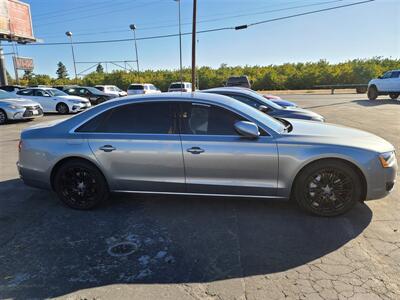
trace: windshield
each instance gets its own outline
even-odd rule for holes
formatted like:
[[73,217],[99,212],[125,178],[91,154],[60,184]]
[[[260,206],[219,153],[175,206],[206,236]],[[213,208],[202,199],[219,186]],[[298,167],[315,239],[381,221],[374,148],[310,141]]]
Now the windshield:
[[7,92],[0,89],[0,99],[4,99],[15,98],[15,96],[10,93]]
[[283,107],[272,101],[267,99],[258,93],[252,90],[248,90],[248,92],[252,94],[256,99],[263,103],[267,106],[271,107],[278,110],[283,109]]
[[55,96],[65,96],[69,95],[64,92],[54,88],[52,89],[46,89],[46,90],[50,95]]
[[172,89],[178,89],[185,88],[185,85],[180,83],[175,83],[177,84],[171,84],[170,87]]

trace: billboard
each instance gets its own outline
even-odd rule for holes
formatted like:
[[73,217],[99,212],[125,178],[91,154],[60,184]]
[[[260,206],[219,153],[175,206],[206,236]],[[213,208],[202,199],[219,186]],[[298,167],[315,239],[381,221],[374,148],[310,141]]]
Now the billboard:
[[33,31],[30,10],[30,5],[17,0],[0,0],[0,40],[4,40],[22,42],[35,42]]
[[33,59],[31,58],[23,57],[13,56],[13,61],[15,69],[20,70],[32,71],[34,68]]

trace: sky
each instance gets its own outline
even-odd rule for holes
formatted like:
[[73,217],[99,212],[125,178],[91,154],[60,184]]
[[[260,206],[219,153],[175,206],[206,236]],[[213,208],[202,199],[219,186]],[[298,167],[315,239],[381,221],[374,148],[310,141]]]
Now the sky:
[[[325,59],[333,63],[358,58],[370,58],[376,56],[400,58],[400,0],[378,0],[365,4],[252,26],[243,30],[229,30],[198,34],[197,39],[197,66],[217,67],[224,63],[232,66],[243,65],[261,65],[280,64],[288,62],[305,62]],[[137,38],[178,33],[178,1],[171,0],[25,0],[30,4],[35,37],[44,43],[59,42],[68,42],[66,31],[72,31],[74,41],[88,41],[133,38],[133,32],[129,30],[129,24],[135,23]],[[236,26],[316,10],[357,2],[361,0],[198,0],[198,30]],[[179,69],[179,37],[137,41],[140,69]],[[60,60],[65,64],[70,75],[73,75],[73,64],[70,45],[44,46],[18,46],[19,56],[33,57],[35,65],[34,73],[55,76],[56,66]],[[118,43],[75,45],[75,55],[78,62],[88,61],[135,60],[134,42],[129,41]],[[193,0],[181,0],[181,12],[182,32],[191,32]],[[188,68],[191,64],[191,35],[182,37],[183,64]],[[78,73],[91,66],[90,64],[77,64]],[[8,71],[13,74],[11,56],[7,56]],[[116,68],[112,64],[102,65],[109,71]],[[11,52],[12,48],[3,42],[5,52]]]

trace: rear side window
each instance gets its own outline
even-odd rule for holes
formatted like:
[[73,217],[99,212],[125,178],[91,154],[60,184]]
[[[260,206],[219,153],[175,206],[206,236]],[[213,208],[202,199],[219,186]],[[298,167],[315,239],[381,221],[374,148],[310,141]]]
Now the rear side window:
[[18,95],[22,95],[29,96],[33,95],[33,90],[29,90],[31,89],[27,90],[22,90],[17,92]]
[[139,103],[126,105],[109,110],[94,118],[83,125],[75,131],[79,132],[119,133],[156,134],[172,134],[176,133],[176,104],[168,102],[152,102],[150,103]]
[[144,86],[142,85],[130,85],[128,88],[128,90],[144,90]]
[[391,78],[399,78],[400,74],[400,71],[393,71],[391,74]]

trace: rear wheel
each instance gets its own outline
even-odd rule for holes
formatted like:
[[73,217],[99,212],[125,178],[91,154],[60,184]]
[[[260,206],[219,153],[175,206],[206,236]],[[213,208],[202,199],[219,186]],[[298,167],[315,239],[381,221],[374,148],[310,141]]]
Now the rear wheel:
[[66,114],[70,111],[69,110],[68,106],[64,103],[58,103],[56,107],[57,112],[61,114]]
[[6,123],[7,121],[7,115],[4,111],[0,109],[0,125],[2,125]]
[[378,96],[378,91],[376,87],[374,86],[372,86],[368,88],[368,96],[369,100],[376,100]]
[[109,194],[107,182],[101,172],[92,164],[83,160],[71,160],[62,165],[57,171],[54,178],[54,188],[60,200],[73,209],[86,210],[92,209],[103,201],[107,199]]
[[390,93],[389,96],[392,100],[394,100],[398,98],[400,94],[400,93]]
[[308,166],[301,172],[296,180],[293,191],[295,199],[301,208],[316,215],[323,216],[336,216],[344,213],[350,210],[362,197],[362,184],[358,173],[350,166],[342,161],[334,160],[323,160],[312,164]]

